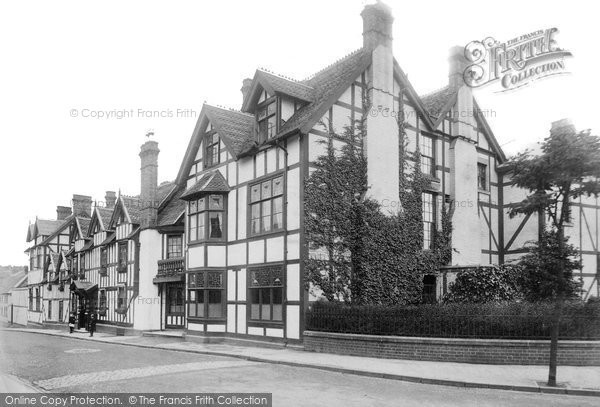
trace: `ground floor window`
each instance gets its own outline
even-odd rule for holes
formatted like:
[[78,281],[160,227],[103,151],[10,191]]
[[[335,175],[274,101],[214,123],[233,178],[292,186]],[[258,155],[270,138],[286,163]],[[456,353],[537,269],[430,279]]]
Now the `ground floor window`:
[[190,289],[188,291],[188,317],[195,318],[221,318],[225,317],[225,296],[224,271],[202,271],[188,274],[188,285]]
[[30,288],[29,291],[29,310],[33,311],[34,292],[32,288]]
[[39,312],[40,310],[40,300],[41,302],[40,294],[40,290],[39,288],[35,288],[35,310]]
[[283,266],[278,265],[276,266],[269,266],[253,268],[249,269],[249,280],[248,285],[250,304],[249,319],[256,321],[273,321],[278,322],[283,320]]
[[62,321],[63,317],[64,305],[62,300],[60,300],[58,306],[58,320],[61,321]]
[[49,320],[52,319],[52,302],[50,299],[48,302],[48,318]]

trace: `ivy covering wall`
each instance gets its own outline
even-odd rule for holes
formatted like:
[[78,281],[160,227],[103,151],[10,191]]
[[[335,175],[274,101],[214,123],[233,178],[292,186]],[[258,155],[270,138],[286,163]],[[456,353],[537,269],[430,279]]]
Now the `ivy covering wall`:
[[[404,127],[404,117],[400,114],[398,119],[400,160],[400,194],[398,200],[402,209],[396,214],[392,214],[378,202],[368,197],[367,161],[363,151],[363,141],[367,133],[366,119],[356,120],[340,134],[336,134],[331,123],[322,123],[329,135],[326,141],[326,152],[315,161],[316,169],[305,182],[305,228],[310,254],[305,261],[307,287],[330,301],[341,301],[354,304],[399,305],[421,303],[423,284],[423,275],[436,274],[440,266],[449,263],[451,256],[451,215],[442,202],[441,231],[436,230],[433,237],[434,243],[432,250],[423,250],[422,193],[430,184],[430,178],[421,173],[420,154],[419,150],[410,153]],[[363,100],[363,112],[369,111],[369,100]],[[340,148],[334,149],[334,140],[343,140]]]

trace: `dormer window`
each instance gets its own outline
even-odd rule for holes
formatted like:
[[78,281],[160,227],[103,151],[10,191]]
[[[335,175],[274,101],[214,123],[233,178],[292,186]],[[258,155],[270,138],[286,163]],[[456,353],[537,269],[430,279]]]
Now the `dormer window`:
[[257,107],[258,135],[259,144],[274,137],[277,132],[277,97],[268,97],[267,93],[263,91]]
[[206,145],[205,150],[206,154],[205,155],[206,158],[205,165],[206,168],[219,164],[220,160],[220,139],[217,133],[209,133],[206,137],[205,141]]

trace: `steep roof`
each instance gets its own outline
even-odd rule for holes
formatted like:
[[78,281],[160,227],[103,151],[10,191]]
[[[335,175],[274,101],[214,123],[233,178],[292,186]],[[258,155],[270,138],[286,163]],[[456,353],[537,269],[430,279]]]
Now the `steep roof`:
[[177,191],[163,207],[159,208],[157,223],[158,226],[169,226],[175,224],[181,217],[184,214],[186,206],[186,202],[180,199],[185,189],[182,188]]
[[232,155],[235,157],[253,147],[255,143],[253,135],[254,123],[255,119],[253,115],[234,110],[213,106],[206,104],[203,107],[204,112],[223,141],[229,149]]
[[36,224],[37,234],[46,236],[51,234],[64,223],[64,220],[53,220],[37,219]]
[[456,98],[457,92],[448,86],[442,88],[433,92],[421,96],[421,100],[424,106],[431,117],[437,119],[446,112],[444,110],[453,102],[450,102]]
[[205,173],[192,187],[191,187],[184,192],[181,196],[182,199],[189,199],[201,193],[206,192],[229,192],[230,188],[226,180],[223,176],[220,171],[216,170]]
[[18,286],[22,281],[22,279],[26,277],[25,271],[21,268],[16,271],[12,270],[11,271],[0,274],[0,293],[5,293]]
[[303,101],[310,102],[314,101],[316,92],[312,86],[302,81],[298,81],[290,78],[284,77],[262,69],[258,69],[255,74],[252,84],[247,96],[244,101],[241,111],[252,111],[260,95],[258,91],[262,89],[266,90],[268,94],[272,95],[277,94],[283,94]]
[[96,210],[98,211],[99,217],[99,221],[100,219],[102,223],[101,225],[104,230],[105,230],[109,227],[110,221],[112,216],[113,208],[109,208],[97,207]]

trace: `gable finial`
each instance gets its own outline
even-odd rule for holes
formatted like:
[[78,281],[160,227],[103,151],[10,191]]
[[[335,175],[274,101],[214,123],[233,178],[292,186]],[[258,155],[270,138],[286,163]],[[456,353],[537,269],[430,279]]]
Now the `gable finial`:
[[149,139],[150,141],[150,138],[154,136],[154,129],[147,129],[145,137]]

